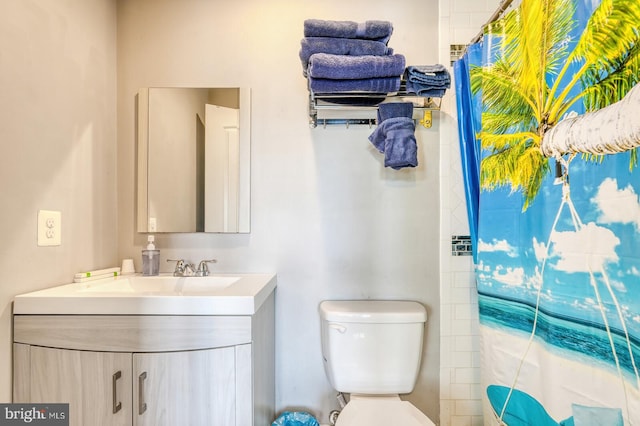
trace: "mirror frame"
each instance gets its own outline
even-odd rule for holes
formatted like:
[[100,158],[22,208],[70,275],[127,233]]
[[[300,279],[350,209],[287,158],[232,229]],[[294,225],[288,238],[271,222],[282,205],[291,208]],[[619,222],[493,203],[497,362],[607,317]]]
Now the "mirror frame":
[[242,166],[239,172],[239,183],[240,191],[239,202],[238,231],[182,231],[150,229],[149,212],[149,196],[148,192],[149,172],[149,89],[161,88],[208,89],[207,87],[170,87],[153,87],[140,89],[137,96],[137,126],[136,195],[137,199],[136,227],[137,233],[222,233],[229,234],[250,232],[250,217],[251,141],[251,89],[246,87],[216,87],[210,89],[239,89],[239,104],[240,108],[239,117],[240,133],[239,131],[240,144],[239,161]]

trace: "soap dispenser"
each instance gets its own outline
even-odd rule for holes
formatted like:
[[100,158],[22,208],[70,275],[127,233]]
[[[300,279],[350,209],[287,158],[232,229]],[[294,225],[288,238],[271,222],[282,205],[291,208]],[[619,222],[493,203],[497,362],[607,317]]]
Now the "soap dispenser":
[[157,250],[154,244],[154,236],[149,234],[148,239],[148,243],[146,249],[142,251],[143,275],[148,276],[153,276],[159,274],[159,270],[160,250]]

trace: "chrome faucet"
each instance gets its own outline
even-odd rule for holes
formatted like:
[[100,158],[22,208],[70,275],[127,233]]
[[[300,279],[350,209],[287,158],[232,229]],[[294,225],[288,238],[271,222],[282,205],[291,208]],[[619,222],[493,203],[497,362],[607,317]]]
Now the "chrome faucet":
[[167,259],[167,262],[176,262],[176,266],[173,275],[177,277],[186,277],[195,275],[195,269],[193,264],[182,259],[177,260],[171,259]]
[[199,264],[197,268],[191,263],[182,259],[167,259],[167,262],[176,262],[175,271],[174,269],[173,275],[177,277],[187,277],[196,276],[201,277],[208,276],[209,272],[208,263],[215,263],[218,261],[214,259],[208,260],[202,260]]
[[200,262],[196,271],[196,276],[204,277],[209,275],[209,269],[207,263],[217,263],[217,259],[212,259],[210,260],[203,260]]

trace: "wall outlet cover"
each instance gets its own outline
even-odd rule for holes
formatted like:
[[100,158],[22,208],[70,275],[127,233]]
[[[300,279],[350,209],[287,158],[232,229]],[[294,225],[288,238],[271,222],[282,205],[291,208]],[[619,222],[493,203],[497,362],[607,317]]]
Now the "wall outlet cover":
[[38,210],[38,225],[37,229],[38,241],[38,246],[61,246],[61,211]]

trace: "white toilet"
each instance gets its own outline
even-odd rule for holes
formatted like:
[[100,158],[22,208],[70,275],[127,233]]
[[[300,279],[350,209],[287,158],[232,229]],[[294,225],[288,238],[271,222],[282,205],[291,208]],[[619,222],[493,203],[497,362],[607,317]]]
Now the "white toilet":
[[326,374],[333,388],[339,392],[350,394],[350,399],[337,418],[335,426],[432,426],[436,424],[409,402],[400,400],[399,394],[410,393],[414,388],[420,367],[426,311],[420,303],[408,301],[384,301],[361,300],[357,301],[324,301],[320,304],[322,352]]

